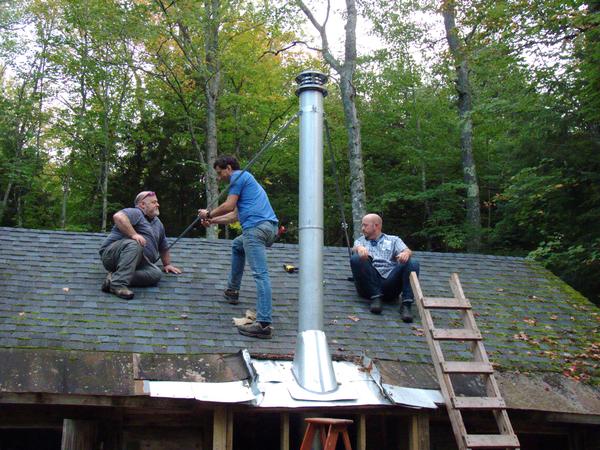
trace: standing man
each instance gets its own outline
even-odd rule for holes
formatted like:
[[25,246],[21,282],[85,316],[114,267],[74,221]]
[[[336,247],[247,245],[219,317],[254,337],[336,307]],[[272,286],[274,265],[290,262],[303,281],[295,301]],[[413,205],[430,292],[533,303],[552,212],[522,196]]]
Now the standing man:
[[402,320],[408,323],[413,321],[411,308],[414,301],[414,297],[409,278],[411,272],[419,273],[419,263],[412,256],[412,252],[399,237],[382,233],[382,218],[375,214],[368,214],[363,217],[361,227],[363,235],[355,241],[351,258],[351,267],[356,288],[359,295],[370,300],[370,311],[375,314],[380,314],[382,310],[382,299],[391,300],[402,294],[400,313]]
[[218,157],[213,166],[220,181],[229,182],[229,190],[227,198],[222,204],[213,209],[201,209],[197,212],[205,225],[231,223],[239,219],[242,227],[242,234],[233,240],[232,247],[231,269],[228,279],[228,286],[223,295],[230,304],[238,304],[239,294],[246,258],[247,258],[255,281],[257,294],[256,305],[256,321],[250,324],[237,326],[238,330],[242,335],[259,338],[268,339],[272,338],[272,295],[267,263],[266,248],[271,246],[276,239],[278,227],[278,220],[271,206],[266,192],[249,172],[240,170],[238,160],[229,156]]
[[161,271],[154,263],[161,257],[164,272],[178,274],[182,271],[171,264],[164,226],[158,217],[159,213],[159,205],[156,193],[149,191],[142,191],[136,197],[134,201],[135,208],[125,208],[113,215],[114,225],[110,233],[104,241],[99,250],[103,265],[109,273],[102,285],[102,291],[111,293],[121,298],[128,300],[134,298],[134,292],[130,290],[128,286],[149,286],[157,284],[162,275]]

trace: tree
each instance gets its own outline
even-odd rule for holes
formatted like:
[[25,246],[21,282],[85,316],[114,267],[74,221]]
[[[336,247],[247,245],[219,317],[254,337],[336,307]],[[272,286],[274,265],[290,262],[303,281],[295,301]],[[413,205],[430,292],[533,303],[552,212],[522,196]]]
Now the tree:
[[456,23],[456,17],[455,0],[445,0],[442,5],[442,11],[448,44],[451,53],[455,63],[457,79],[456,84],[458,95],[458,109],[460,124],[460,140],[464,180],[466,191],[466,220],[468,228],[467,251],[476,252],[481,249],[481,221],[479,189],[475,159],[473,153],[473,128],[472,113],[473,108],[472,91],[469,79],[469,66],[464,44],[460,43],[459,33]]
[[366,201],[365,180],[360,127],[356,106],[356,91],[353,78],[356,71],[357,61],[356,36],[357,10],[355,0],[346,0],[346,14],[345,33],[344,59],[340,60],[335,57],[330,47],[326,28],[331,7],[330,0],[327,0],[327,10],[325,18],[321,24],[303,0],[296,0],[298,5],[318,32],[321,39],[321,48],[319,49],[328,65],[336,71],[340,77],[339,83],[344,111],[345,122],[348,138],[348,158],[350,166],[350,183],[353,226],[353,234],[356,239],[361,233],[361,221],[366,212]]

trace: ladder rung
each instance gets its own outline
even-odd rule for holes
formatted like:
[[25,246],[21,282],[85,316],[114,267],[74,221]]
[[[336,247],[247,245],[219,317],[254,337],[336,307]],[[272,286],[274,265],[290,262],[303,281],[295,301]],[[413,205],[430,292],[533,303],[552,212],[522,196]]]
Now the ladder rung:
[[465,443],[468,448],[478,449],[495,448],[519,448],[520,446],[517,436],[513,434],[495,434],[487,435],[483,434],[479,435],[475,434],[467,434],[465,437]]
[[453,404],[456,409],[479,409],[483,410],[500,409],[505,409],[506,407],[505,401],[500,397],[455,397],[451,399]]
[[451,373],[474,374],[490,374],[494,372],[493,366],[489,363],[483,362],[457,361],[450,362],[441,362],[443,373]]
[[449,298],[427,297],[423,297],[423,305],[425,308],[438,309],[471,309],[471,303],[466,299]]
[[482,338],[481,334],[479,331],[467,329],[432,329],[432,335],[434,339],[443,340],[481,340]]

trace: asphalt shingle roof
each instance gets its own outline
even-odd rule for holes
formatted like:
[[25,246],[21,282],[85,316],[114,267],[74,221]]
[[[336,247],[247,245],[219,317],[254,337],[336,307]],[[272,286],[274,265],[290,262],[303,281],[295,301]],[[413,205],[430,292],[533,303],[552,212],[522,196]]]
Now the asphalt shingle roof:
[[[135,300],[125,301],[99,290],[105,274],[97,252],[104,234],[0,228],[0,349],[48,349],[165,354],[235,353],[246,347],[252,355],[292,359],[297,332],[298,275],[284,272],[283,263],[298,264],[298,245],[276,244],[268,252],[274,299],[274,339],[259,340],[241,336],[231,322],[232,317],[242,317],[246,309],[254,308],[254,284],[248,267],[243,282],[239,305],[232,306],[222,300],[230,259],[230,240],[181,239],[172,250],[173,263],[185,271],[180,276],[166,275],[157,287],[135,289]],[[421,264],[421,284],[426,296],[451,296],[448,280],[452,272],[458,272],[466,295],[471,301],[491,359],[503,370],[563,372],[597,382],[600,377],[598,362],[600,355],[598,333],[600,310],[557,278],[535,263],[522,258],[463,254],[415,252]],[[351,359],[363,353],[373,358],[404,363],[430,363],[430,356],[418,317],[414,324],[405,324],[400,319],[397,305],[385,304],[382,315],[370,315],[366,302],[357,296],[352,283],[347,278],[350,274],[346,249],[329,247],[324,251],[325,299],[325,330],[333,357]],[[451,348],[459,357],[466,353],[458,344]],[[451,325],[456,318],[440,317]]]

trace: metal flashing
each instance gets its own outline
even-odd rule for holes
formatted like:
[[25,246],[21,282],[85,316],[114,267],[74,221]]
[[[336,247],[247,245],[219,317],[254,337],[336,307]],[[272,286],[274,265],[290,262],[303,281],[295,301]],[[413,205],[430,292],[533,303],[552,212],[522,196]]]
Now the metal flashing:
[[339,386],[337,390],[328,394],[311,393],[302,389],[297,383],[292,372],[292,361],[252,360],[248,362],[255,371],[256,377],[250,380],[218,383],[192,382],[144,381],[144,392],[153,397],[159,397],[195,399],[199,401],[229,403],[249,403],[262,408],[329,408],[355,406],[398,405],[414,408],[437,408],[436,403],[444,403],[439,391],[424,389],[407,388],[381,383],[372,376],[378,373],[372,363],[369,370],[349,362],[333,362],[333,369]]

